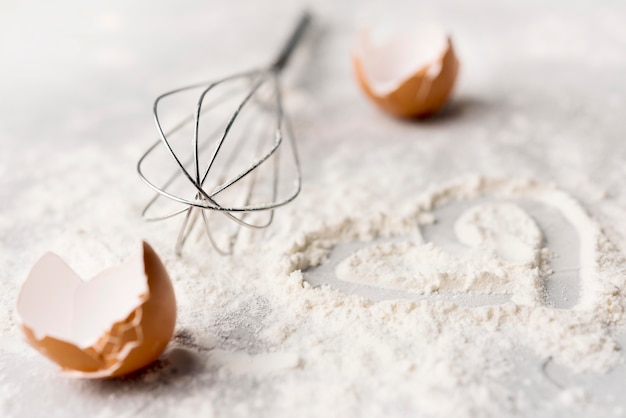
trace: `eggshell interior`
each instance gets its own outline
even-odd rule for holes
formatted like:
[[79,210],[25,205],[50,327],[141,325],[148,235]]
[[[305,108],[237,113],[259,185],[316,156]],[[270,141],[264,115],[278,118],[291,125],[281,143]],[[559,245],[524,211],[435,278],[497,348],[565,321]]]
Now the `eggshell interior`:
[[46,253],[35,265],[23,287],[17,305],[18,312],[24,323],[28,325],[36,339],[48,337],[71,342],[79,348],[86,348],[96,343],[104,333],[111,329],[111,324],[124,320],[148,297],[149,291],[147,278],[144,272],[142,256],[133,257],[120,266],[108,270],[87,281],[82,280],[60,257],[52,253]]
[[366,81],[374,94],[381,96],[386,95],[394,91],[406,80],[411,77],[417,72],[424,69],[427,77],[434,78],[440,73],[441,69],[440,59],[448,47],[448,37],[441,29],[435,26],[421,26],[410,31],[400,32],[388,27],[378,27],[374,29],[366,29],[361,32],[358,39],[355,53],[360,61]]

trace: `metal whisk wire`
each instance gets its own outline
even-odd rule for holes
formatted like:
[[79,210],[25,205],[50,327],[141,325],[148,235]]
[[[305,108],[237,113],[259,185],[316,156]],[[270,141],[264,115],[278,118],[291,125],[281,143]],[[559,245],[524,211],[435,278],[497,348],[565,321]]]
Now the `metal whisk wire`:
[[[284,113],[281,92],[280,75],[310,22],[312,16],[306,11],[300,18],[296,27],[278,56],[268,67],[229,76],[213,82],[198,83],[167,92],[154,99],[153,112],[159,138],[139,159],[137,169],[139,176],[157,194],[147,203],[141,215],[148,221],[158,221],[184,214],[175,249],[179,255],[200,214],[207,235],[214,248],[221,254],[231,254],[242,226],[257,229],[265,228],[272,223],[275,209],[288,203],[296,198],[301,188],[300,166],[291,123]],[[222,173],[214,177],[208,176],[215,171],[216,162],[222,154],[234,126],[244,111],[254,105],[263,116],[271,115],[274,125],[273,136],[268,149],[263,150],[264,141],[258,141],[253,157],[233,174],[226,172],[234,166],[233,162],[253,135],[245,130],[231,147],[230,154],[226,157]],[[227,90],[207,105],[207,97],[223,86],[243,81],[251,87],[238,103],[224,127],[217,125],[206,137],[217,137],[213,151],[209,154],[208,163],[203,170],[200,155],[207,151],[210,141],[200,142],[201,118],[209,114],[232,95],[232,90]],[[202,90],[197,100],[195,112],[181,120],[169,129],[164,128],[160,108],[162,100],[198,89]],[[176,163],[176,171],[159,186],[144,175],[144,164],[162,143],[165,147],[168,156]],[[209,220],[210,212],[222,214],[236,223],[236,229],[228,236],[226,245],[220,245],[214,236]],[[280,173],[281,169],[280,148],[286,141],[291,151],[288,156],[293,169],[293,188],[283,196],[279,196]],[[191,125],[193,129],[193,152],[190,158],[182,159],[174,148],[170,138]],[[267,182],[270,188],[269,198],[261,202],[253,202],[253,196],[263,177],[258,172],[270,159],[272,166]],[[147,214],[161,197],[183,206],[159,215]],[[219,198],[243,180],[247,181],[241,194],[237,195],[238,203],[223,204]],[[185,184],[191,187],[184,196],[169,189],[182,177],[187,180]],[[249,214],[268,212],[267,218],[262,221],[248,220]],[[204,185],[210,177],[215,181],[210,189]],[[258,97],[263,93],[270,96],[270,101]]]

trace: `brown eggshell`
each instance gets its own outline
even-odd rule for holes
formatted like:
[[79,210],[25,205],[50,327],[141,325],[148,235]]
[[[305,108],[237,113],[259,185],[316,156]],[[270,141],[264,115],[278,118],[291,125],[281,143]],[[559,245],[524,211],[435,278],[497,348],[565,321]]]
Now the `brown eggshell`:
[[359,85],[369,98],[383,110],[396,116],[422,118],[427,117],[438,111],[445,103],[453,89],[459,69],[459,64],[450,37],[447,37],[446,47],[442,50],[437,63],[432,63],[440,66],[440,71],[435,77],[431,78],[428,73],[428,66],[417,68],[411,76],[400,81],[399,85],[393,90],[384,94],[377,94],[371,86],[372,81],[367,77],[359,50],[355,50],[352,59],[354,69]]
[[[158,256],[150,246],[144,242],[141,256],[132,258],[119,267],[106,270],[87,282],[83,281],[58,257],[50,253],[43,256],[33,268],[18,297],[17,311],[26,340],[32,346],[48,358],[61,366],[70,375],[89,378],[100,378],[120,376],[137,370],[153,362],[164,350],[173,334],[176,318],[176,304],[174,292],[169,276]],[[117,286],[109,291],[114,293],[133,292],[122,296],[128,301],[137,300],[136,306],[121,320],[112,319],[119,317],[119,312],[112,308],[111,321],[108,326],[91,345],[82,348],[79,342],[47,335],[45,329],[41,329],[43,316],[49,317],[44,321],[55,320],[55,312],[45,312],[51,306],[62,307],[64,302],[74,307],[72,314],[87,319],[86,324],[90,315],[98,315],[88,308],[90,300],[81,305],[74,298],[74,293],[65,295],[62,290],[58,292],[47,292],[44,286],[56,288],[78,288],[90,286],[109,286]],[[106,301],[99,301],[105,316],[107,305],[116,306],[119,301],[112,298]],[[53,328],[65,330],[66,335],[74,324],[53,324]],[[101,316],[95,323],[99,323],[95,333],[101,328],[102,320]],[[58,317],[67,320],[67,315]],[[57,300],[49,302],[50,297]],[[38,332],[33,331],[39,325]]]

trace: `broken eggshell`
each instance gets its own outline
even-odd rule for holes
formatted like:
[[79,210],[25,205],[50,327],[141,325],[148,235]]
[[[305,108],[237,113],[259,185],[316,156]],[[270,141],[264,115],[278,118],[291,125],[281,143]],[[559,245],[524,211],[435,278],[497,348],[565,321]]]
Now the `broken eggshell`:
[[454,51],[450,37],[437,27],[431,26],[420,26],[409,32],[399,32],[380,27],[373,30],[365,29],[360,34],[353,52],[352,60],[355,73],[359,84],[369,98],[381,108],[394,115],[402,117],[427,117],[438,111],[446,102],[454,86],[459,67],[459,63]]
[[35,264],[20,291],[16,309],[20,322],[20,326],[29,344],[45,356],[59,365],[69,374],[89,378],[102,378],[119,376],[135,371],[153,362],[164,350],[173,334],[176,318],[176,302],[173,288],[167,271],[156,253],[147,243],[143,241],[141,254],[133,257],[120,266],[108,269],[87,281],[82,280],[63,260],[53,253],[47,253]]

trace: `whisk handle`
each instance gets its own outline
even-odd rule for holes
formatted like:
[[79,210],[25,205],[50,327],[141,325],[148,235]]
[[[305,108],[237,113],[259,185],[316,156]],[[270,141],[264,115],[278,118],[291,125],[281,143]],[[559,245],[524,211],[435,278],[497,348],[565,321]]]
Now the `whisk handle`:
[[270,68],[276,71],[281,71],[286,65],[290,56],[302,37],[312,18],[310,11],[304,11],[302,14],[296,26],[291,35],[281,50],[278,56],[271,66]]

